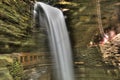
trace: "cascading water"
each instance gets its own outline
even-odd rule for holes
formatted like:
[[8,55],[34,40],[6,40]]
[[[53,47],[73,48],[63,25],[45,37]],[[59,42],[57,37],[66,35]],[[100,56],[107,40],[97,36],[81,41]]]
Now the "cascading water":
[[67,31],[65,22],[63,14],[60,10],[56,8],[45,4],[41,2],[36,2],[34,8],[35,19],[37,23],[39,23],[40,26],[48,28],[47,29],[47,31],[49,39],[50,46],[52,55],[53,55],[55,63],[55,67],[56,67],[55,71],[56,75],[54,76],[57,76],[57,80],[74,80],[73,71],[72,59],[71,48],[70,41],[68,35],[68,31]]

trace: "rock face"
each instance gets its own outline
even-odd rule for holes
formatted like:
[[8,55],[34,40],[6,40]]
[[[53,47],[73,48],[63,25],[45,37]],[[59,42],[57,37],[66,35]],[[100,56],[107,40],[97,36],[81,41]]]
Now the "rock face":
[[[81,47],[79,48],[84,47],[86,47],[89,43],[90,41],[94,41],[96,35],[99,34],[100,30],[98,28],[99,24],[98,23],[98,16],[97,11],[98,7],[97,6],[97,2],[93,1],[95,0],[91,0],[91,2],[88,1],[90,0],[86,0],[82,1],[84,0],[76,1],[77,0],[73,1],[75,0],[72,1],[76,4],[71,4],[71,6],[67,7],[70,9],[67,14],[67,11],[66,13],[68,16],[67,22],[69,31],[70,31],[71,38],[73,45],[73,47]],[[105,29],[109,27],[114,27],[119,28],[116,25],[117,22],[118,24],[118,21],[116,18],[116,22],[115,19],[112,18],[114,18],[114,14],[118,15],[117,14],[116,11],[118,11],[116,6],[114,5],[120,1],[116,0],[101,0],[100,4],[101,10],[101,16],[103,27],[103,29]]]
[[120,34],[118,34],[112,39],[114,40],[112,40],[109,42],[108,42],[105,44],[101,46],[100,46],[103,58],[105,62],[111,65],[113,65],[119,67],[120,67]]
[[86,47],[89,42],[90,42],[91,38],[96,30],[97,30],[97,25],[96,10],[96,3],[95,3],[91,1],[91,3],[90,3],[86,1],[74,1],[77,3],[71,4],[70,8],[69,6],[70,10],[67,12],[69,13],[65,12],[67,13],[68,17],[68,23],[67,21],[69,32],[70,30],[70,34],[72,42],[73,47]]
[[[46,41],[45,35],[41,31],[33,29],[34,28],[33,21],[33,1],[19,0],[0,0],[0,53],[18,52],[25,51],[29,52],[30,51],[34,51],[35,47],[37,49],[41,44],[41,46],[43,45],[42,49],[43,47],[44,49],[44,41]],[[40,36],[39,38],[39,45],[38,42],[36,40],[37,38],[33,35],[40,34],[36,36]],[[38,46],[35,45],[37,44]],[[36,32],[38,33],[35,33]]]
[[[72,3],[65,5],[67,6],[63,6],[69,9],[68,11],[64,12],[67,17],[66,21],[67,23],[68,28],[70,35],[73,48],[76,51],[78,50],[78,52],[74,52],[75,53],[80,53],[79,51],[81,51],[85,46],[85,49],[88,45],[90,41],[92,41],[97,43],[101,40],[97,37],[100,33],[100,31],[98,27],[99,26],[98,21],[98,16],[97,11],[98,7],[97,6],[97,2],[94,1],[96,0],[91,0],[91,2],[88,0],[71,0],[74,2],[70,2]],[[119,13],[118,15],[119,10],[119,6],[115,5],[119,3],[119,1],[117,0],[99,0],[101,1],[100,3],[101,7],[100,5],[101,11],[102,29],[103,28],[105,32],[107,28],[108,29],[114,28],[115,29],[117,34],[119,33]],[[111,48],[115,48],[114,50],[116,50],[116,48],[117,47],[109,47]],[[107,44],[110,45],[112,44]]]
[[32,35],[31,30],[31,17],[30,4],[29,2],[29,6],[27,2],[16,0],[0,0],[0,52],[9,52],[14,51],[22,46],[32,45],[33,44],[31,40]]
[[[101,40],[95,37],[100,34],[100,30],[98,28],[99,24],[98,23],[98,16],[97,11],[98,7],[97,6],[97,2],[94,1],[96,0],[91,0],[91,3],[90,0],[71,0],[74,2],[72,2],[63,7],[65,7],[69,9],[68,11],[64,12],[67,17],[66,21],[67,23],[68,28],[70,35],[73,48],[74,49],[75,49],[74,53],[76,53],[75,55],[79,56],[81,51],[84,51],[84,46],[86,50],[86,48],[90,41],[96,42],[96,43],[100,41]],[[108,30],[112,28],[114,28],[117,34],[119,33],[119,23],[120,25],[119,16],[119,8],[120,8],[118,4],[119,2],[119,0],[100,0],[101,9],[101,13],[102,27],[106,33],[106,30]],[[116,42],[118,44],[120,40],[119,38],[105,44],[104,47],[102,45],[102,54],[105,61],[106,62],[108,62],[113,65],[119,65],[119,59],[118,59],[120,55],[118,54],[119,52],[119,48],[120,47],[116,46]]]

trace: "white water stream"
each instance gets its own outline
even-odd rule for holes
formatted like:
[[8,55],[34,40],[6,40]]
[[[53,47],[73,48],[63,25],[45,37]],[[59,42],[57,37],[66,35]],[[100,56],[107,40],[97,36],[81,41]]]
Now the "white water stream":
[[50,45],[51,51],[52,54],[55,62],[55,65],[54,65],[56,69],[55,70],[56,75],[53,75],[57,77],[57,79],[55,80],[74,80],[73,69],[72,60],[71,47],[69,38],[68,33],[65,22],[63,14],[60,10],[56,8],[41,2],[36,2],[34,8],[35,19],[36,19],[40,26],[48,28],[47,29],[47,31]]

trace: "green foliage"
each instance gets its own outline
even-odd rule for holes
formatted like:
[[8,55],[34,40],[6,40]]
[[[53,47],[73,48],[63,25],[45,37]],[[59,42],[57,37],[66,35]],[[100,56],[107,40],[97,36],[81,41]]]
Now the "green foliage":
[[19,62],[15,59],[14,58],[13,62],[9,68],[9,71],[12,76],[14,80],[22,80],[23,76],[23,68]]

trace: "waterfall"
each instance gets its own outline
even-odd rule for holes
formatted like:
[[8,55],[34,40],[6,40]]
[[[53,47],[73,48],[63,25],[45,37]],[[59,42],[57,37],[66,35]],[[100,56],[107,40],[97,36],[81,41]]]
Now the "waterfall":
[[46,27],[49,40],[50,45],[51,53],[53,56],[55,63],[55,71],[56,75],[54,75],[58,78],[55,80],[74,80],[73,72],[72,57],[71,47],[69,38],[68,33],[65,22],[63,14],[60,10],[56,8],[41,2],[36,2],[34,6],[34,14],[36,22],[39,23],[40,27]]

